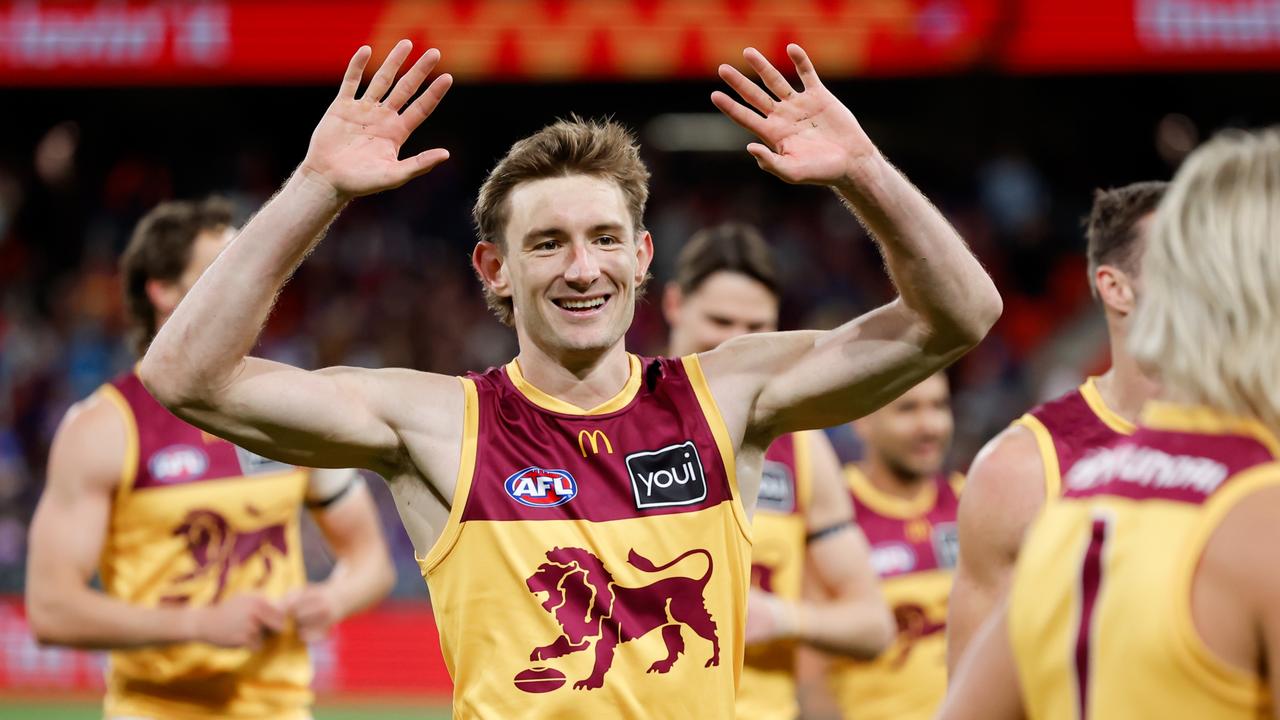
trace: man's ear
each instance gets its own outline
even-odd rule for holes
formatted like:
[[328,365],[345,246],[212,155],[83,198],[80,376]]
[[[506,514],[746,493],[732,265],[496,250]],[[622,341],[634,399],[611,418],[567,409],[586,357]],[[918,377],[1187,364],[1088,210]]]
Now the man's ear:
[[501,249],[493,243],[486,241],[478,241],[473,249],[472,262],[475,271],[490,290],[501,297],[511,297],[512,293],[506,268],[505,257]]
[[145,292],[154,309],[157,316],[163,318],[171,314],[176,308],[184,294],[176,283],[154,279],[147,279],[145,286]]
[[1136,304],[1136,295],[1133,280],[1126,272],[1113,265],[1100,265],[1095,272],[1094,281],[1098,296],[1104,305],[1122,316],[1126,316],[1134,311]]
[[664,317],[669,327],[674,327],[677,323],[678,318],[683,302],[683,293],[677,284],[673,282],[669,282],[664,286],[662,298],[662,309]]
[[653,240],[650,232],[645,231],[636,239],[637,267],[635,281],[638,285],[647,277],[654,255],[654,249]]

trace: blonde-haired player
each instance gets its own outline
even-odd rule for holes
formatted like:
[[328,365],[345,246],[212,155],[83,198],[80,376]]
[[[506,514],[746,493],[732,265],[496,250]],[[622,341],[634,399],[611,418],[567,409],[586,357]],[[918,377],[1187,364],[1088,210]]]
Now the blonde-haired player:
[[983,628],[961,666],[943,718],[1021,718],[1054,720],[1075,718],[1250,719],[1274,716],[1272,697],[1280,685],[1280,567],[1273,554],[1280,541],[1280,378],[1275,362],[1280,353],[1280,142],[1280,130],[1223,133],[1193,153],[1179,171],[1158,211],[1144,262],[1144,288],[1129,342],[1136,359],[1162,379],[1162,401],[1148,404],[1136,434],[1082,459],[1064,478],[1065,495],[1034,526],[1022,551],[1007,605]]
[[[29,623],[42,643],[111,650],[104,710],[108,718],[183,720],[226,717],[289,720],[309,717],[311,666],[305,642],[321,638],[332,623],[378,600],[389,591],[395,579],[371,496],[353,470],[311,470],[271,461],[185,423],[161,407],[130,370],[70,409],[56,433],[48,464],[48,480],[31,525],[26,593]],[[232,235],[230,205],[213,197],[199,202],[169,201],[151,210],[139,223],[120,263],[135,348],[140,354]],[[298,516],[307,505],[338,560],[325,583],[306,584]],[[89,585],[96,570],[102,581],[101,592]]]

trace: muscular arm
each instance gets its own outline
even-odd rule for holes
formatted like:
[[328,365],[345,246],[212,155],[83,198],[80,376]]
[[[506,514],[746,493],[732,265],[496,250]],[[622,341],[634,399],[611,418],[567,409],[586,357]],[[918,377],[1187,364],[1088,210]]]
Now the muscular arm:
[[991,440],[978,455],[972,466],[960,499],[958,518],[959,561],[948,607],[947,634],[947,662],[949,671],[954,672],[973,636],[1005,597],[1023,536],[1044,503],[1043,464],[1033,435],[1024,427],[1012,426]]
[[448,75],[438,77],[418,99],[405,105],[436,64],[438,52],[428,50],[393,88],[392,83],[411,46],[402,40],[375,76],[361,99],[354,97],[371,50],[365,46],[353,57],[341,89],[314,132],[305,160],[276,196],[260,210],[196,284],[158,334],[138,369],[149,390],[178,416],[262,454],[293,463],[326,467],[367,467],[389,475],[400,469],[404,459],[396,411],[410,382],[434,396],[421,404],[428,409],[458,392],[456,382],[426,379],[413,380],[406,371],[368,371],[342,367],[314,373],[247,357],[280,289],[341,209],[352,198],[401,185],[447,158],[445,150],[430,150],[406,160],[398,160],[399,147],[434,108],[450,84]]
[[[797,640],[827,652],[863,659],[873,658],[885,649],[893,639],[894,625],[870,562],[869,546],[861,531],[853,524],[851,503],[841,477],[839,464],[833,449],[821,431],[808,432],[810,445],[813,491],[806,517],[807,531],[821,534],[808,544],[805,568],[807,587],[812,589],[803,600],[793,603],[759,590],[755,591],[749,611],[749,628],[758,629],[764,636],[755,639],[764,640],[783,637]],[[765,622],[750,615],[765,615]]]
[[112,502],[124,469],[126,440],[124,420],[111,402],[98,394],[71,409],[55,436],[49,460],[46,488],[38,504],[30,529],[26,599],[28,621],[36,638],[42,643],[92,649],[123,649],[200,640],[228,645],[255,644],[264,630],[281,628],[283,619],[278,609],[262,598],[242,596],[220,608],[143,607],[124,602],[90,587],[107,535]]
[[741,411],[745,437],[771,437],[792,430],[833,426],[867,414],[957,359],[984,337],[1001,312],[1002,301],[992,282],[957,233],[930,201],[884,158],[863,131],[851,112],[823,86],[808,58],[797,45],[787,48],[805,88],[798,94],[761,54],[749,49],[745,56],[777,100],[729,65],[720,66],[721,76],[755,111],[718,92],[712,98],[717,107],[764,141],[747,147],[762,168],[791,183],[825,184],[835,190],[876,240],[900,296],[895,301],[831,331],[743,336],[708,354],[703,362],[718,398],[725,397],[729,415]]
[[287,603],[299,624],[300,632],[305,640],[319,639],[332,624],[368,607],[384,597],[392,589],[396,576],[381,528],[373,498],[363,480],[352,470],[314,470],[309,496],[310,501],[332,499],[331,503],[313,510],[313,517],[337,560],[328,577],[321,583],[308,587]]
[[938,718],[940,720],[1022,720],[1025,716],[1020,685],[1007,626],[1007,609],[1003,600],[973,639],[973,647],[956,670]]

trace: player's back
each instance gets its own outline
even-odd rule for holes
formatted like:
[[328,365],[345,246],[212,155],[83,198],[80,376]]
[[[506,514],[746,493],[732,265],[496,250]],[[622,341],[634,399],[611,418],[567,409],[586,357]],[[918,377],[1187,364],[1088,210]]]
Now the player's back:
[[1191,596],[1196,570],[1208,540],[1231,508],[1259,488],[1280,485],[1279,441],[1258,424],[1199,408],[1152,404],[1136,434],[1081,459],[1064,479],[1064,497],[1046,511],[1024,544],[1010,595],[1009,631],[1028,713],[1035,720],[1065,720],[1077,718],[1257,718],[1267,713],[1267,691],[1262,677],[1227,665],[1206,646],[1192,621]]
[[[752,585],[791,602],[800,601],[806,550],[807,516],[812,487],[810,456],[810,436],[806,433],[790,433],[777,439],[766,452],[756,509],[752,522]],[[800,715],[795,677],[795,641],[780,640],[749,646],[746,650],[744,667],[737,697],[737,717],[743,720],[793,720]]]
[[[155,401],[132,372],[98,390],[118,407],[126,423],[126,462],[112,506],[109,528],[99,567],[105,592],[130,603],[149,607],[213,604],[240,593],[256,593],[277,599],[305,583],[300,543],[299,520],[308,471],[268,460],[180,421]],[[177,718],[241,717],[287,719],[307,717],[312,669],[305,646],[292,630],[266,639],[261,650],[222,648],[196,643],[111,652],[107,678],[106,715]]]
[[1107,405],[1097,387],[1097,378],[1091,376],[1077,388],[1032,409],[1012,423],[1027,429],[1035,438],[1043,464],[1045,496],[1047,500],[1055,499],[1061,494],[1061,480],[1077,462],[1095,448],[1111,443],[1134,432],[1134,426]]
[[833,663],[833,687],[842,711],[849,716],[877,720],[905,720],[933,718],[946,690],[945,637],[947,605],[957,559],[956,524],[960,478],[940,475],[928,481],[915,500],[905,500],[878,490],[854,464],[845,468],[853,499],[855,520],[866,535],[884,596],[892,610],[899,630],[895,641],[881,656],[870,662],[838,660]]

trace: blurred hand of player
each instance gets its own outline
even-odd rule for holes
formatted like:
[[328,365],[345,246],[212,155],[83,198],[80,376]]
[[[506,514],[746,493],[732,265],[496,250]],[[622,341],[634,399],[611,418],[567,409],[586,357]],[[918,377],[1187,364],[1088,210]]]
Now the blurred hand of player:
[[194,637],[199,641],[223,647],[259,649],[266,635],[280,632],[285,628],[286,614],[279,605],[261,595],[238,595],[217,604],[196,609]]
[[807,54],[798,45],[791,44],[786,48],[803,84],[803,91],[795,91],[788,80],[755,48],[746,48],[743,56],[761,79],[767,92],[731,65],[720,64],[719,75],[751,108],[744,105],[719,90],[712,94],[713,103],[735,122],[760,138],[764,143],[751,143],[747,148],[763,169],[790,183],[838,186],[848,183],[862,163],[878,157],[878,152],[853,115],[821,82]]
[[295,622],[299,635],[304,642],[313,643],[324,639],[332,625],[340,619],[339,604],[325,584],[310,584],[285,596],[283,604],[285,611]]
[[790,625],[791,609],[787,607],[786,601],[773,594],[752,586],[749,592],[745,640],[748,645],[767,642],[790,635],[791,630]]
[[396,76],[413,48],[409,40],[402,40],[393,48],[360,97],[356,94],[372,49],[363,45],[352,58],[338,94],[315,129],[301,169],[327,183],[340,195],[350,197],[370,194],[397,187],[429,171],[448,158],[448,152],[440,148],[431,149],[402,160],[398,158],[402,145],[416,128],[432,113],[451,85],[453,79],[447,74],[438,76],[416,100],[410,101],[440,60],[440,52],[435,49],[428,49],[397,82]]

